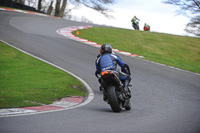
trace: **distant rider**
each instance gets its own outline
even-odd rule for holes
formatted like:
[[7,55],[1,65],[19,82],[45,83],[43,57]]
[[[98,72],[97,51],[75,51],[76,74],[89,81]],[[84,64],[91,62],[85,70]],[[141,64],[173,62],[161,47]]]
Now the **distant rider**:
[[138,20],[139,22],[140,20],[135,16],[134,16],[131,21],[132,23],[132,25],[135,30],[139,30]]
[[[124,94],[130,96],[131,98],[131,96],[128,86],[131,80],[130,73],[130,71],[129,66],[122,61],[121,58],[112,52],[112,47],[111,45],[106,43],[107,44],[103,44],[100,49],[100,53],[97,57],[96,62],[96,70],[95,74],[96,76],[102,72],[102,71],[109,70],[113,70],[118,72],[119,74],[119,79],[123,82],[124,86]],[[116,69],[118,64],[121,68],[122,72]],[[125,72],[127,73],[124,73]]]
[[145,23],[144,26],[144,31],[150,31],[150,26],[149,25]]

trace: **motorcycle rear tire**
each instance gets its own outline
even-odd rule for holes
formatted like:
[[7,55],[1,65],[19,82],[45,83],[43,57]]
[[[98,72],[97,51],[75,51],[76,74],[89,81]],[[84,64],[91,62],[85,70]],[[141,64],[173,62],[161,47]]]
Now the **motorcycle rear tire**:
[[111,107],[114,112],[121,112],[122,108],[121,103],[118,99],[118,98],[116,94],[116,90],[114,86],[109,86],[107,89],[107,91],[108,101]]

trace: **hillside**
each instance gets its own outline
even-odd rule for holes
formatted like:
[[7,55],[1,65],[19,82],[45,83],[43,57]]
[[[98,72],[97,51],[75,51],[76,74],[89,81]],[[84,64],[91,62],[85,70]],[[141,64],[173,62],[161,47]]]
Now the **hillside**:
[[193,72],[200,73],[200,38],[182,36],[166,34],[160,33],[139,31],[124,29],[112,28],[92,27],[94,28],[79,30],[80,35],[76,35],[75,32],[73,34],[79,37],[101,44],[107,43],[111,44],[113,48],[139,55],[145,57],[144,59],[172,66],[182,69],[188,70]]

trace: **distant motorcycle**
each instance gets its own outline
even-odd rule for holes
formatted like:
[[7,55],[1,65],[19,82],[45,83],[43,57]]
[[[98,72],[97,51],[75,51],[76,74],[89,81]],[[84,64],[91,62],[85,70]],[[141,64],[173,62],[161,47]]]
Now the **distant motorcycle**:
[[144,26],[144,31],[150,31],[150,26],[149,25],[145,23]]
[[[101,84],[100,88],[103,93],[104,97],[104,101],[106,101],[111,107],[114,112],[120,112],[124,107],[127,110],[131,110],[131,105],[130,98],[132,98],[128,95],[124,94],[123,90],[123,86],[124,87],[122,82],[119,78],[119,73],[116,71],[109,70],[101,72],[100,76],[98,76],[99,80],[100,85]],[[129,88],[129,93],[131,93],[130,90]]]
[[132,22],[132,25],[135,30],[139,30],[139,20],[136,20],[136,22]]

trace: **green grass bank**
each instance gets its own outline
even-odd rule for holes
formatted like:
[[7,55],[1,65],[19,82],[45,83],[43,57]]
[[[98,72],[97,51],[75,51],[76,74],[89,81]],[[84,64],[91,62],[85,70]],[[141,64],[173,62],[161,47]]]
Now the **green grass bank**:
[[200,73],[200,38],[182,36],[167,34],[153,32],[139,31],[125,29],[113,28],[95,27],[91,27],[93,28],[79,30],[79,35],[76,35],[76,30],[73,34],[81,38],[82,38],[101,44],[107,43],[111,44],[113,48],[139,55],[145,57],[144,59],[175,67],[186,70],[191,71],[196,73]]
[[80,82],[72,76],[52,66],[34,58],[19,51],[1,42],[0,43],[0,109],[5,108],[27,107],[28,106],[37,106],[42,105],[39,103],[46,104],[51,104],[52,102],[61,98],[75,95],[76,96],[86,96],[86,92]]

